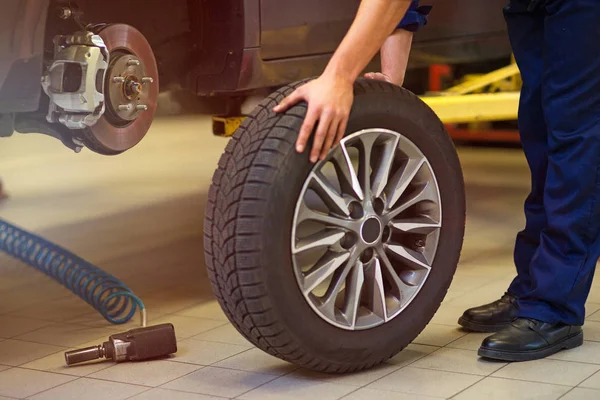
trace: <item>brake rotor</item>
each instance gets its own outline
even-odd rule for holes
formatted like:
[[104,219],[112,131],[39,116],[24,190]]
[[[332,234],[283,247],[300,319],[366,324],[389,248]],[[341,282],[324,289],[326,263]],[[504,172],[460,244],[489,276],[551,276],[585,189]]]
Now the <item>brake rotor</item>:
[[103,40],[110,54],[110,60],[104,83],[105,106],[105,112],[98,122],[84,131],[84,143],[92,150],[102,154],[119,154],[137,145],[144,137],[150,128],[156,112],[159,90],[158,70],[155,58],[150,45],[143,35],[136,29],[128,25],[122,24],[113,24],[105,27],[97,33]]

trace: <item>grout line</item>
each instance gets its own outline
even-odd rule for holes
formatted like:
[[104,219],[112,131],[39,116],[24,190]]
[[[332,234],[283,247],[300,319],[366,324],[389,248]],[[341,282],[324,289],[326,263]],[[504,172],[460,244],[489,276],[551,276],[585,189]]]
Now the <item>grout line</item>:
[[137,396],[141,395],[150,391],[154,389],[155,388],[148,388],[148,389],[141,392],[128,397],[123,399],[124,400],[132,399],[133,398]]
[[557,400],[559,400],[563,398],[568,394],[574,390],[576,388],[574,387],[572,388],[559,397]]
[[[265,386],[273,382],[278,379],[286,377],[292,374],[295,371],[291,371],[281,376],[275,377],[275,378],[256,387],[238,395],[239,396],[234,397],[234,399],[238,399],[242,396],[261,387]],[[217,368],[219,367],[215,367],[213,368]]]
[[451,396],[449,399],[453,399],[460,394],[466,391],[472,387],[483,381],[485,379],[489,377],[490,376],[483,376],[482,378],[473,383],[474,384],[469,385],[463,389]]
[[[76,378],[69,381],[60,384],[43,390],[39,392],[34,393],[26,397],[28,398],[32,398],[30,397],[36,396],[42,393],[47,392],[53,389],[63,386],[81,379],[80,377],[74,377]],[[56,375],[60,375],[62,374],[58,374]]]

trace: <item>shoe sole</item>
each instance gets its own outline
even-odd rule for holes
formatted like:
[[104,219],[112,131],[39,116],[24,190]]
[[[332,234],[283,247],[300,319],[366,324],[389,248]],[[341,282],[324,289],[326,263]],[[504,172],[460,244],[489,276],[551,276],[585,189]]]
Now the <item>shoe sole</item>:
[[530,361],[544,358],[563,350],[575,348],[583,344],[583,332],[579,332],[578,334],[564,339],[550,346],[535,351],[521,352],[498,351],[482,347],[478,350],[478,355],[485,358],[503,361],[515,362],[526,361]]
[[483,324],[479,323],[469,320],[464,317],[460,317],[457,323],[465,329],[473,332],[490,333],[497,332],[510,325],[514,320],[506,323],[493,325],[487,324]]

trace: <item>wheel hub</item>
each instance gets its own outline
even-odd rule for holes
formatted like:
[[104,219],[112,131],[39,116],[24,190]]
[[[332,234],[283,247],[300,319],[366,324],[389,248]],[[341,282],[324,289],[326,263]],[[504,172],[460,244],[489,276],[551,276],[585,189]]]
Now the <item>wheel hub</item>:
[[349,330],[369,329],[385,323],[398,316],[419,292],[428,277],[436,253],[441,225],[441,200],[435,175],[428,161],[415,144],[397,132],[380,129],[369,129],[349,135],[322,161],[315,165],[303,187],[296,206],[292,232],[292,259],[298,284],[307,302],[319,316],[332,325]]
[[382,232],[382,228],[381,223],[378,218],[374,217],[370,217],[363,222],[361,229],[361,236],[363,240],[366,244],[373,244],[378,241],[380,237]]
[[138,118],[141,113],[148,111],[148,105],[146,104],[148,100],[149,87],[154,81],[153,77],[146,76],[146,72],[144,64],[138,57],[128,54],[120,54],[116,53],[108,68],[107,85],[107,105],[113,117],[113,122],[118,125],[123,125]]

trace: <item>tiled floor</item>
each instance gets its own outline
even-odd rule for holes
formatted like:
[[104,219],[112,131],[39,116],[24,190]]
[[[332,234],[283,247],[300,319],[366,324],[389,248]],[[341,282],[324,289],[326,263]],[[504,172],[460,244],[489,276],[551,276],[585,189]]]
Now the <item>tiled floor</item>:
[[0,141],[0,174],[11,197],[0,204],[0,216],[45,236],[74,251],[124,280],[147,304],[151,323],[171,322],[175,325],[180,347],[175,357],[158,361],[115,365],[107,361],[71,368],[64,367],[63,351],[76,347],[97,344],[112,333],[135,326],[137,319],[124,327],[111,326],[77,297],[36,271],[0,254],[0,399],[65,400],[72,399],[201,400],[232,398],[251,400],[305,399],[388,400],[452,398],[457,399],[600,399],[600,284],[595,284],[587,306],[586,341],[582,347],[535,362],[516,364],[489,362],[478,359],[476,351],[485,334],[468,334],[458,329],[455,322],[464,309],[499,297],[513,276],[512,247],[515,232],[522,226],[521,204],[528,187],[527,167],[519,149],[460,149],[468,191],[467,233],[463,255],[449,294],[432,322],[412,344],[386,364],[359,374],[334,376],[305,371],[276,359],[251,346],[231,326],[213,299],[204,270],[202,242],[203,210],[211,174],[226,141],[209,135],[210,121],[205,118],[159,119],[147,138],[134,151],[112,159],[88,153],[73,154],[48,137],[20,136]]

